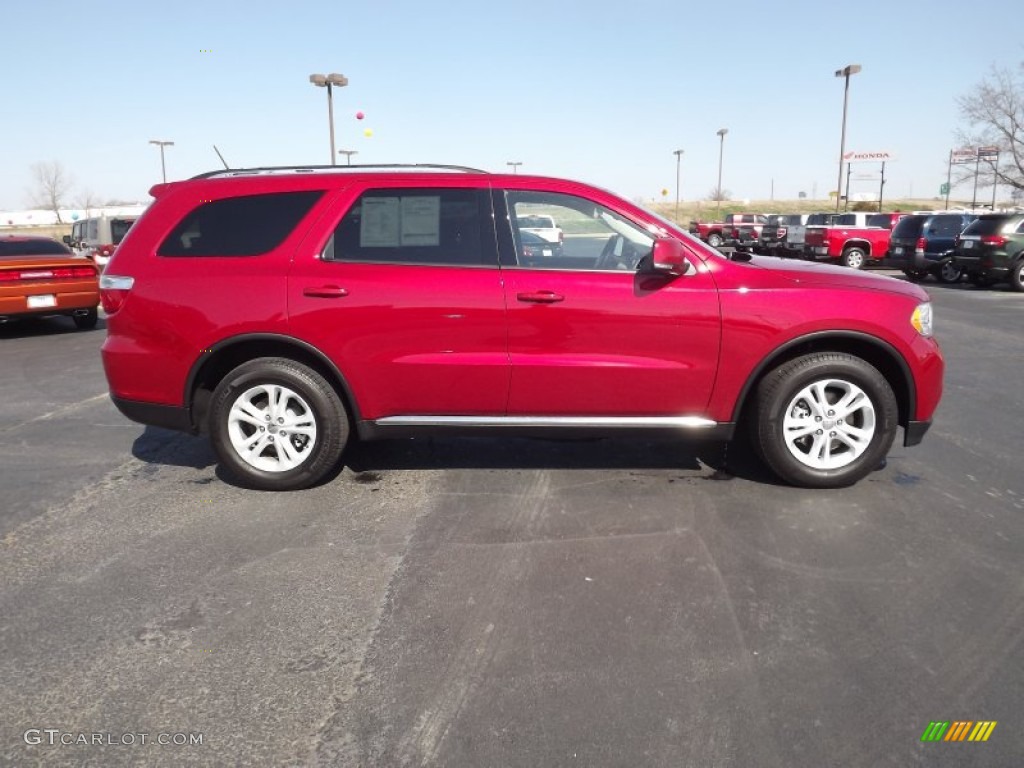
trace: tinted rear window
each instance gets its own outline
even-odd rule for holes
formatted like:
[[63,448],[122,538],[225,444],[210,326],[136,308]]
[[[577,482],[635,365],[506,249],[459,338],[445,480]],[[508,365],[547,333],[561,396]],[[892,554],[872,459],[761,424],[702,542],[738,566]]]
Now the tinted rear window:
[[828,225],[836,215],[834,214],[816,213],[809,216],[806,223],[810,226]]
[[866,222],[867,226],[872,227],[876,227],[889,228],[893,218],[890,214],[873,214],[875,215],[868,216]]
[[120,243],[136,219],[130,219],[116,218],[110,220],[110,224],[112,240],[112,244],[116,245]]
[[913,215],[901,219],[896,225],[892,231],[891,238],[906,238],[915,239],[920,237],[924,223],[928,218],[927,216]]
[[206,203],[189,213],[162,243],[157,253],[162,256],[235,256],[264,254],[279,246],[323,194],[319,190],[235,197]]
[[56,241],[37,240],[9,242],[0,241],[0,257],[9,257],[50,255],[71,256],[71,252],[64,246]]
[[1016,219],[1012,217],[1000,216],[981,216],[964,230],[964,235],[985,235],[996,234],[1002,232],[1005,226]]

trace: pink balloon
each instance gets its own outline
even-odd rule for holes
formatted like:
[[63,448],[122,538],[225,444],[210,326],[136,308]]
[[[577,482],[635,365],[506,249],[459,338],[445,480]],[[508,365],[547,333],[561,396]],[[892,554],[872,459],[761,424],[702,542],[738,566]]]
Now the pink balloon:
[[358,111],[355,116],[359,120],[360,120],[364,119],[364,114],[362,111]]

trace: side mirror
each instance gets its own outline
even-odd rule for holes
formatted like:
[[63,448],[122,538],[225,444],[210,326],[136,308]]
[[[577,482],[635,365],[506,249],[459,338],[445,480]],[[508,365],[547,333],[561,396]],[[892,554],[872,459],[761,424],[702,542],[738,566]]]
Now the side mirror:
[[680,242],[671,238],[657,238],[653,245],[651,261],[651,267],[654,272],[676,276],[685,275],[690,269],[690,264],[686,258],[684,248]]
[[73,243],[71,235],[64,235],[62,238],[62,242],[70,247]]

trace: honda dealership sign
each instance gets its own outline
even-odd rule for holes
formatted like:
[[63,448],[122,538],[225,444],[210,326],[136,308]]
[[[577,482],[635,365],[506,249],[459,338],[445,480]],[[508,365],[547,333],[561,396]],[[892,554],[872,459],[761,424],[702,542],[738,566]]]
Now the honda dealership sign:
[[843,154],[843,161],[848,163],[861,162],[887,162],[896,160],[896,155],[888,151],[860,152],[851,152]]

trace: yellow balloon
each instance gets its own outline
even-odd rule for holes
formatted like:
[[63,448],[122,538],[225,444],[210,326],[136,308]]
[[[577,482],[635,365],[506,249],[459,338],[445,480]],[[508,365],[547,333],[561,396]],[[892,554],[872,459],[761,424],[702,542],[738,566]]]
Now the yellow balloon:
[[661,191],[662,196],[667,196],[669,192],[668,189],[664,189],[664,187]]
[[364,136],[368,138],[373,136],[373,130],[368,128],[364,130]]

